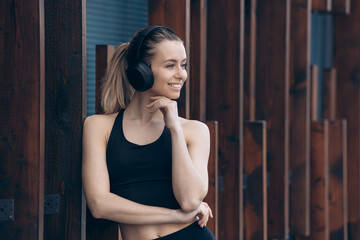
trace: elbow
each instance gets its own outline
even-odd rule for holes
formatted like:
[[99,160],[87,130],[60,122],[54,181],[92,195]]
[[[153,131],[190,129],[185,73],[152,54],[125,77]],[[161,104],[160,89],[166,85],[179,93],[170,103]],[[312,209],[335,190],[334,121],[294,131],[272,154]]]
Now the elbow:
[[180,205],[182,211],[187,213],[190,212],[194,211],[199,208],[199,207],[201,203],[201,201],[199,200],[185,200],[181,202]]
[[88,203],[88,207],[92,215],[95,219],[101,219],[102,217],[101,205],[98,200],[94,200],[94,201],[91,202],[93,203]]

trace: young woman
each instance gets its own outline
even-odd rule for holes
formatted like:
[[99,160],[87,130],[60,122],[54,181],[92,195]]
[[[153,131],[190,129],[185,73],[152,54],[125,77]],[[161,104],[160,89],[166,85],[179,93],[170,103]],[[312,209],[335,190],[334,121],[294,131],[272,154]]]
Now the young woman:
[[82,170],[83,184],[88,206],[94,217],[112,220],[120,223],[121,233],[124,240],[177,239],[215,239],[213,235],[205,226],[212,215],[211,208],[203,201],[208,189],[208,179],[207,166],[209,154],[209,131],[204,123],[183,119],[178,116],[177,103],[173,100],[178,98],[182,87],[187,77],[186,65],[187,59],[183,42],[171,29],[160,26],[149,26],[136,34],[130,43],[121,44],[117,49],[107,70],[103,85],[102,104],[105,114],[91,116],[85,120],[83,134],[83,165]]

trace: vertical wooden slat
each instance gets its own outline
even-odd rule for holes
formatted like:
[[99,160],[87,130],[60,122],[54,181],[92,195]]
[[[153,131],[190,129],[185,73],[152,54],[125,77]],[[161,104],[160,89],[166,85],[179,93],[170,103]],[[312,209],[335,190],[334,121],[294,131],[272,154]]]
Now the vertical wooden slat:
[[0,134],[0,187],[0,199],[14,199],[14,214],[0,224],[0,235],[2,239],[43,239],[44,209],[43,197],[44,193],[44,170],[45,134],[44,130],[45,112],[44,90],[45,85],[44,36],[44,2],[32,0],[19,3],[19,2],[5,0],[0,3]]
[[244,1],[234,1],[226,0],[222,1],[208,0],[208,21],[209,31],[207,31],[207,102],[206,106],[207,120],[215,120],[219,121],[219,176],[220,180],[219,189],[219,239],[242,239],[243,220],[242,219],[242,153],[243,111],[242,107],[243,97],[243,47],[244,27],[243,23],[244,19]]
[[330,240],[336,240],[341,239],[346,240],[348,239],[347,226],[347,220],[345,214],[347,210],[344,206],[344,201],[346,201],[346,195],[344,195],[345,190],[344,187],[344,181],[346,176],[344,176],[344,164],[346,167],[346,154],[345,156],[346,147],[344,150],[344,143],[346,136],[346,120],[339,120],[335,121],[329,121],[329,174],[330,172],[329,181],[329,222]]
[[308,236],[310,232],[310,50],[311,28],[311,0],[291,0],[291,26],[290,30],[291,34],[290,85],[290,158],[291,183],[290,187],[291,191],[291,229],[293,234]]
[[[152,0],[148,2],[149,12],[149,25],[161,25],[166,26],[174,30],[177,34],[184,42],[188,59],[191,59],[190,52],[190,0],[179,0],[175,1],[157,0]],[[190,83],[188,82],[192,80],[189,77],[185,84],[185,87],[181,90],[181,94],[178,100],[179,108],[179,115],[188,119],[190,115]],[[188,67],[188,76],[190,77],[191,75]]]
[[246,121],[244,124],[244,172],[245,176],[244,203],[244,240],[260,239],[267,240],[267,196],[266,165],[266,121]]
[[256,8],[257,0],[245,0],[245,35],[244,42],[245,46],[244,51],[244,119],[252,121],[256,120],[255,119],[255,95],[256,73],[256,12]]
[[214,218],[209,220],[207,226],[215,236],[218,240],[218,216],[219,212],[218,205],[218,121],[207,121],[206,123],[209,129],[210,133],[210,153],[208,165],[209,183],[208,193],[204,201],[208,203],[213,212]]
[[289,238],[289,177],[288,173],[289,167],[289,90],[290,38],[290,1],[277,1],[257,0],[257,17],[256,21],[258,22],[256,34],[257,43],[256,70],[256,119],[267,121],[267,136],[268,140],[267,151],[269,165],[268,166],[270,185],[268,191],[268,211],[268,233],[270,238]]
[[313,11],[324,12],[330,12],[332,9],[332,1],[335,1],[333,0],[312,0],[312,9]]
[[318,79],[319,75],[318,70],[319,72],[318,65],[312,65],[311,68],[311,119],[314,121],[318,120],[318,101],[319,103],[318,95],[319,97],[318,90],[318,83],[319,83]]
[[[93,218],[89,209],[87,209],[86,220],[86,239],[90,240],[107,239],[119,239],[120,235],[118,228],[118,224],[114,222],[106,220],[98,219]],[[95,83],[96,88],[95,92],[96,96],[96,101],[95,105],[97,114],[101,113],[100,101],[101,99],[101,82],[104,76],[107,67],[115,51],[115,47],[111,45],[96,45],[96,61],[95,59],[96,65],[96,85]]]
[[[351,11],[350,6],[351,8],[351,0],[332,0],[332,4],[333,12],[336,13],[350,14]],[[353,0],[352,2],[356,2],[358,0]]]
[[329,168],[328,164],[329,138],[329,130],[328,132],[329,125],[327,120],[321,121],[323,122],[315,121],[311,122],[311,148],[310,152],[311,156],[310,164],[311,170],[311,204],[310,219],[311,223],[310,228],[310,236],[306,237],[297,235],[296,240],[329,240],[329,200],[328,196],[329,192]]
[[45,1],[45,19],[46,95],[46,143],[45,184],[45,194],[59,194],[60,210],[59,214],[46,215],[44,225],[44,239],[82,239],[82,202],[81,161],[82,127],[84,115],[83,108],[84,78],[83,62],[84,58],[83,25],[84,18],[83,1],[79,0],[73,1]]
[[[348,214],[349,222],[354,223],[358,223],[360,219],[360,87],[360,35],[357,33],[360,28],[360,1],[352,1],[351,11],[351,15],[336,15],[334,23],[335,43],[334,66],[337,70],[337,77],[339,80],[336,87],[337,91],[337,99],[336,116],[340,119],[344,118],[347,120],[348,132],[347,138],[348,180]],[[360,239],[360,235],[352,236],[352,239]],[[356,228],[360,228],[359,223]],[[344,0],[339,2],[345,3]]]
[[322,86],[323,92],[322,90],[323,95],[322,100],[322,115],[324,119],[335,120],[336,118],[336,70],[337,69],[333,68],[332,69],[323,71],[323,82]]
[[204,121],[206,117],[206,52],[207,42],[206,38],[207,30],[207,0],[191,0],[191,13],[190,56],[190,100],[190,118]]

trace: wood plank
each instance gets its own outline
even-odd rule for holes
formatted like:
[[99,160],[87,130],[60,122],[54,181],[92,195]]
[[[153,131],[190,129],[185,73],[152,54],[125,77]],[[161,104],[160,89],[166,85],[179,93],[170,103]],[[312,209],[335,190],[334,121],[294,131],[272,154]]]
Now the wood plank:
[[330,240],[336,240],[341,239],[346,240],[348,239],[347,224],[347,211],[345,202],[347,197],[346,195],[346,175],[344,174],[346,163],[346,120],[338,120],[334,121],[329,121],[329,174],[330,172],[329,181],[329,222]]
[[[332,0],[332,4],[333,12],[335,13],[350,14],[351,8],[351,0]],[[355,2],[356,2],[356,0],[352,1]]]
[[0,183],[1,187],[0,194],[0,199],[14,199],[14,214],[9,216],[8,221],[1,221],[0,228],[0,235],[2,239],[43,239],[44,213],[44,166],[45,144],[45,65],[44,56],[45,52],[44,37],[44,1],[29,0],[21,3],[8,0],[0,2],[0,53],[0,134],[1,138],[0,145]]
[[[86,220],[86,239],[90,240],[105,239],[118,239],[122,236],[119,230],[118,224],[112,221],[101,219],[95,219],[87,207]],[[101,113],[101,81],[104,76],[107,67],[110,62],[113,55],[115,51],[115,47],[111,45],[96,45],[96,80],[95,86],[96,86],[95,92],[96,96],[96,112],[97,114]]]
[[95,49],[96,55],[96,60],[95,66],[96,64],[96,70],[95,74],[96,78],[96,89],[95,93],[96,97],[95,104],[95,110],[96,114],[98,114],[103,113],[103,109],[101,107],[101,86],[102,80],[105,75],[106,70],[107,66],[115,52],[115,46],[109,45],[96,45]]
[[268,234],[270,238],[289,238],[289,232],[289,141],[289,86],[290,42],[290,1],[277,1],[257,0],[257,17],[256,21],[260,23],[257,27],[256,37],[257,41],[256,72],[256,119],[267,121],[267,131],[268,144],[267,149],[270,184],[268,191],[268,211]]
[[318,86],[319,82],[318,77],[319,79],[319,69],[318,65],[312,65],[311,68],[311,118],[314,122],[315,121],[319,119],[318,115],[319,91]]
[[225,1],[208,0],[208,25],[212,28],[207,33],[207,102],[206,106],[207,120],[217,120],[219,123],[219,176],[221,184],[219,186],[219,239],[242,239],[243,226],[242,213],[242,167],[243,149],[242,145],[243,127],[243,110],[242,106],[243,98],[243,70],[244,24],[244,0],[239,1],[223,0]]
[[[336,15],[334,23],[335,46],[334,61],[334,66],[337,70],[337,78],[342,80],[337,81],[337,111],[336,115],[338,119],[344,118],[347,120],[348,132],[347,138],[348,148],[347,157],[348,155],[348,212],[349,222],[356,223],[360,221],[360,90],[359,86],[360,76],[360,68],[359,64],[360,60],[360,35],[357,33],[360,28],[360,1],[352,1],[351,15]],[[360,236],[356,236],[359,240]]]
[[332,1],[334,0],[312,0],[312,10],[318,12],[331,12],[332,8]]
[[46,130],[45,194],[58,194],[60,198],[60,214],[45,215],[44,234],[44,239],[81,239],[84,235],[82,221],[85,217],[82,209],[83,199],[82,192],[81,167],[82,124],[86,114],[84,110],[84,88],[86,88],[86,75],[83,62],[86,61],[85,46],[83,33],[87,30],[83,28],[86,18],[82,0],[73,1],[67,0],[64,1],[45,1],[45,29],[46,37],[45,41],[46,75]]
[[191,0],[191,13],[190,56],[190,80],[190,118],[199,120],[204,121],[206,117],[206,55],[207,41],[206,37],[207,33],[207,0]]
[[290,30],[291,38],[290,80],[290,160],[291,182],[290,188],[291,196],[290,212],[291,220],[291,231],[293,234],[306,236],[310,234],[310,79],[310,67],[311,33],[311,0],[291,0],[291,26]]
[[336,84],[337,86],[336,79],[336,70],[337,69],[333,68],[332,69],[323,71],[322,90],[322,116],[324,119],[335,120],[336,118]]
[[210,153],[208,165],[209,183],[208,193],[204,201],[208,203],[213,212],[214,218],[212,219],[210,218],[207,226],[214,235],[218,240],[218,224],[219,226],[218,219],[219,212],[218,205],[218,148],[218,138],[219,140],[218,131],[218,121],[208,121],[204,123],[206,123],[209,129],[210,133]]
[[244,174],[245,178],[244,201],[244,239],[247,240],[256,239],[260,240],[261,239],[267,240],[267,176],[266,153],[266,121],[244,121]]
[[311,122],[311,158],[310,162],[311,172],[311,210],[310,214],[311,222],[310,236],[296,236],[296,240],[329,240],[329,164],[328,160],[329,146],[329,124],[327,119],[323,121],[315,121]]
[[244,119],[252,121],[256,120],[255,119],[255,98],[256,70],[256,16],[257,0],[245,0],[245,35],[244,42],[245,46],[244,51],[244,97]]
[[[179,0],[175,1],[157,0],[152,0],[148,2],[149,11],[148,11],[149,25],[161,25],[166,26],[170,28],[176,32],[176,33],[184,42],[188,59],[191,59],[190,52],[190,0]],[[190,79],[191,74],[188,67],[188,79],[185,84],[185,87],[181,90],[181,94],[178,100],[178,107],[180,117],[189,118],[190,116]]]

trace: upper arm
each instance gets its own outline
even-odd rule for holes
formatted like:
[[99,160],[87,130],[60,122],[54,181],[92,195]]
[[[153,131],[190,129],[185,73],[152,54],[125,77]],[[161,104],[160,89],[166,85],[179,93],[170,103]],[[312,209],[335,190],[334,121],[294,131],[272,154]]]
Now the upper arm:
[[209,130],[206,124],[198,121],[190,121],[187,130],[186,129],[187,135],[187,144],[189,155],[195,167],[198,171],[202,178],[205,183],[208,184],[208,173],[207,169],[210,150],[210,137]]
[[110,191],[110,188],[108,172],[106,161],[106,148],[107,144],[106,131],[106,125],[103,118],[100,116],[91,116],[86,119],[84,123],[83,131],[82,158],[82,178],[84,190],[89,207],[91,208],[92,203],[96,200],[97,197],[101,196]]

